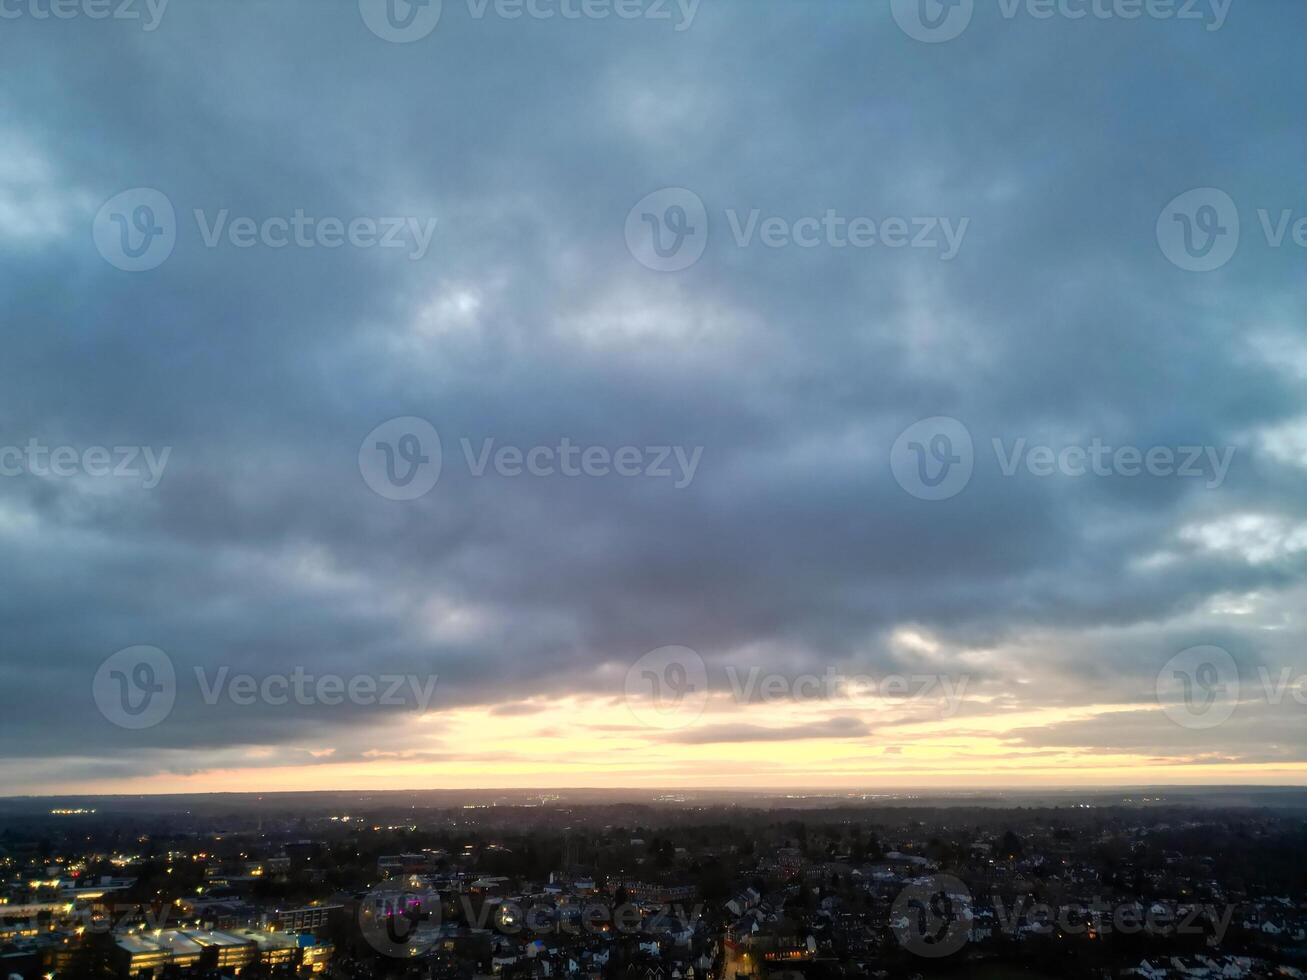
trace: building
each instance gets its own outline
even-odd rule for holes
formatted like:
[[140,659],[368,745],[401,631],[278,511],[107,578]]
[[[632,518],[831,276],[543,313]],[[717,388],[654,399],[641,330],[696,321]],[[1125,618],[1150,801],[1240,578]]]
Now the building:
[[153,943],[170,954],[166,964],[183,971],[198,966],[206,948],[179,930],[162,930],[153,935],[145,933],[146,940]]
[[113,960],[113,968],[116,975],[124,978],[145,976],[152,977],[171,961],[171,951],[143,934],[132,933],[116,936]]
[[326,927],[333,912],[343,912],[343,906],[338,904],[330,905],[313,905],[288,909],[278,909],[268,916],[264,919],[278,930],[285,932],[312,932]]
[[114,937],[111,972],[124,980],[158,977],[166,970],[171,973],[206,972],[219,971],[225,974],[234,974],[255,963],[266,968],[307,968],[314,972],[323,972],[329,964],[333,948],[330,944],[318,944],[311,936],[299,937],[287,934],[251,929],[225,931],[168,929],[120,934]]
[[380,856],[377,861],[377,871],[385,877],[393,877],[411,874],[418,874],[425,873],[431,870],[431,859],[429,855],[422,853],[407,853],[403,854]]
[[666,904],[692,901],[697,896],[697,887],[692,884],[675,884],[653,883],[636,880],[626,880],[621,883],[629,901],[646,904]]
[[269,932],[251,929],[240,929],[231,931],[233,936],[254,944],[258,962],[265,967],[291,966],[298,962],[300,953],[297,937],[285,933]]

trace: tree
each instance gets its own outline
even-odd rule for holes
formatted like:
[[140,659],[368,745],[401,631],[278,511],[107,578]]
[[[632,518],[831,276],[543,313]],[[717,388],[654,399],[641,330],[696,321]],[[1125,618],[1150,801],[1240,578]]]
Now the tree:
[[1004,834],[1000,846],[1000,850],[1001,854],[1010,860],[1016,860],[1023,856],[1024,851],[1022,839],[1009,829]]

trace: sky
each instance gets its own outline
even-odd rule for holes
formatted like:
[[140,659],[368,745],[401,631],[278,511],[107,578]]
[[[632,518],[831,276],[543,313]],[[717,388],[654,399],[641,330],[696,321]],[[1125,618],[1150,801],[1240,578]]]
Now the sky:
[[5,0],[0,5],[0,292],[6,341],[0,363],[0,784],[10,794],[441,787],[933,788],[1307,783],[1307,335],[1302,326],[1307,263],[1307,137],[1297,93],[1307,9],[1295,0],[873,0],[446,0],[411,6],[404,0]]

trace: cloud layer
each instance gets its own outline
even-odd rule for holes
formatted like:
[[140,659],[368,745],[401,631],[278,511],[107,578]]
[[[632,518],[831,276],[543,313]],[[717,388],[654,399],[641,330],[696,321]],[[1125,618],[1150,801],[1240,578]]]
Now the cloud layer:
[[[129,477],[21,473],[0,478],[0,779],[14,791],[228,785],[236,772],[325,787],[370,778],[395,785],[716,782],[742,767],[776,785],[1074,778],[1302,782],[1304,706],[1262,696],[1258,669],[1307,671],[1301,603],[1307,570],[1307,342],[1301,329],[1303,248],[1266,241],[1256,213],[1296,207],[1307,147],[1293,86],[1306,12],[1291,4],[1235,5],[1218,31],[1185,20],[1032,18],[979,3],[964,34],[942,45],[909,38],[884,6],[709,1],[669,18],[514,17],[448,0],[430,35],[406,44],[376,37],[355,4],[260,0],[218,5],[171,0],[153,31],[120,19],[13,17],[0,31],[10,96],[0,114],[0,243],[6,331],[0,445],[172,447],[157,487]],[[439,676],[431,707],[205,702],[194,670],[236,673]],[[754,212],[793,224],[806,216],[969,220],[955,257],[924,248],[737,245],[731,221]],[[967,676],[967,697],[947,718],[930,698],[737,703],[724,671],[753,667],[782,674]],[[1219,484],[1177,476],[1003,472],[1019,439],[1024,446],[1207,447],[1232,456]],[[476,473],[461,440],[474,448],[635,447],[647,465],[661,446],[703,451],[689,482],[650,476]],[[435,219],[427,250],[205,242],[216,218],[291,219]],[[1221,188],[1239,205],[1244,237],[1232,262],[1209,274],[1182,271],[1160,250],[1155,226],[1168,201],[1196,186]],[[1181,649],[1220,645],[1239,667],[1243,702],[1230,723],[1202,732],[1178,726],[1156,704],[1157,673]],[[164,649],[177,669],[176,705],[164,724],[125,730],[96,711],[91,682],[106,656],[139,643]],[[891,471],[891,446],[909,424],[938,415],[959,419],[975,441],[974,475],[960,494],[934,502],[906,493]],[[160,190],[176,209],[176,247],[159,267],[133,274],[104,261],[90,230],[102,203],[139,186]],[[647,269],[629,252],[623,228],[634,203],[665,187],[691,189],[705,205],[708,239],[700,260],[676,273]],[[444,447],[439,483],[417,500],[385,499],[359,473],[360,444],[379,424],[404,415],[430,420]],[[643,653],[674,643],[700,652],[711,694],[701,716],[663,729],[642,724],[624,701],[629,668]]]

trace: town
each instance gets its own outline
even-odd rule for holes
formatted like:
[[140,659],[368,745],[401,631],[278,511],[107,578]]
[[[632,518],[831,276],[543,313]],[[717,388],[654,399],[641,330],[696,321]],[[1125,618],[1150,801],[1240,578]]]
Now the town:
[[1002,805],[1003,801],[836,797],[724,800],[681,793],[631,801],[548,793],[427,800],[415,794],[340,794],[202,798],[5,801],[0,810],[0,971],[9,978],[403,977],[415,980],[673,978],[692,980],[833,977],[1043,977],[1246,978],[1307,976],[1307,815],[1299,806],[1205,804],[1163,794]]

